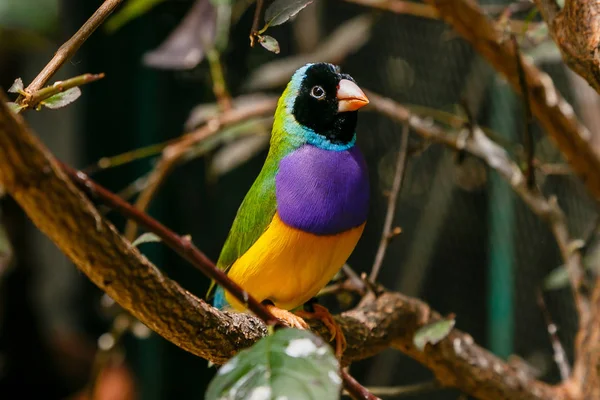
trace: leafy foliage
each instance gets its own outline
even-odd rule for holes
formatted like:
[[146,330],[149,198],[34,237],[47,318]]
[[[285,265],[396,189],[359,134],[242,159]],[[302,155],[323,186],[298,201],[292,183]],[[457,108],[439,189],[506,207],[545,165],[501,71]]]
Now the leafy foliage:
[[81,95],[81,91],[79,87],[74,87],[62,92],[58,93],[41,102],[42,105],[48,108],[52,109],[56,109],[64,107],[78,99]]
[[284,23],[294,16],[304,8],[313,2],[313,0],[276,0],[266,9],[264,18],[267,26],[276,26]]
[[455,324],[454,318],[449,318],[429,324],[419,329],[415,334],[413,341],[414,345],[420,350],[422,351],[428,343],[434,345],[444,339],[450,332],[453,328]]
[[240,352],[221,368],[209,386],[205,399],[209,400],[226,399],[230,400],[245,399],[267,399],[284,398],[301,400],[315,399],[326,400],[339,398],[341,379],[339,373],[339,365],[330,347],[321,339],[308,331],[293,329],[282,329],[269,336],[263,338],[252,347]]

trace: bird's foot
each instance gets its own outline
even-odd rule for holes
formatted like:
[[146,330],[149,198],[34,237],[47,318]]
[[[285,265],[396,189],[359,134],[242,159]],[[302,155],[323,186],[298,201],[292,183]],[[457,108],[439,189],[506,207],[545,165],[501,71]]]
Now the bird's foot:
[[331,334],[330,341],[336,340],[335,347],[335,353],[337,358],[340,359],[345,351],[347,344],[344,334],[340,327],[336,322],[328,309],[316,303],[310,304],[312,311],[297,311],[296,315],[305,319],[316,319],[322,321],[323,323],[328,329]]
[[267,304],[266,306],[269,311],[277,318],[281,320],[288,325],[293,328],[309,330],[308,324],[300,317],[291,312],[277,307],[271,304]]

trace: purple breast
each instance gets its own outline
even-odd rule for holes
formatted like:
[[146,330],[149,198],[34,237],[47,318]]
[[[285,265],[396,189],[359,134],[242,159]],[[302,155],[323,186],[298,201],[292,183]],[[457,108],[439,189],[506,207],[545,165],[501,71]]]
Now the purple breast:
[[278,214],[284,223],[298,229],[320,235],[333,235],[361,225],[367,220],[369,202],[369,182],[364,158],[356,146],[349,150],[340,152],[324,150],[310,145],[305,145],[281,159],[276,179],[276,194]]

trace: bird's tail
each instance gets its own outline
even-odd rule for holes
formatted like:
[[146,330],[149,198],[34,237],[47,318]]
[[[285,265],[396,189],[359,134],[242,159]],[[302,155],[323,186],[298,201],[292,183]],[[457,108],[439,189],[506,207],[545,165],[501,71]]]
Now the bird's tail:
[[220,286],[216,286],[214,293],[213,304],[214,307],[221,310],[225,309],[229,307],[229,305],[225,297],[225,293],[224,289]]

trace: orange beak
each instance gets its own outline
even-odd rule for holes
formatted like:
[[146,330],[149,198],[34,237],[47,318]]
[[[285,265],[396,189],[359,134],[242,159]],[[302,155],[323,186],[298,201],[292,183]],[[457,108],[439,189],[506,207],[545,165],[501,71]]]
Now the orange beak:
[[368,99],[361,89],[353,82],[347,79],[342,79],[339,83],[337,90],[338,108],[338,112],[343,112],[356,111],[369,103]]

